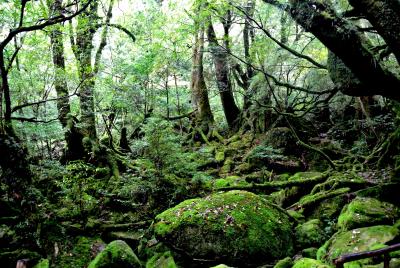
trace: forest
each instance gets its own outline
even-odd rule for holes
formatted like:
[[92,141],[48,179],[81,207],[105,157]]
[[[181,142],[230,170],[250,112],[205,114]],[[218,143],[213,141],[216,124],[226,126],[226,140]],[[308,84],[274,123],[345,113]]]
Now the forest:
[[140,268],[230,267],[289,268],[392,268],[400,266],[400,0],[0,0],[0,268]]

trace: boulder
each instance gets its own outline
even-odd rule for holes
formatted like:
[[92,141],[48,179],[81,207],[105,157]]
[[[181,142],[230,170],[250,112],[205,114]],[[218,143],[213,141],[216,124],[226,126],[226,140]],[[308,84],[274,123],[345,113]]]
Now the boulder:
[[338,219],[338,227],[344,230],[348,230],[357,228],[370,226],[382,224],[393,224],[399,215],[399,209],[395,206],[391,204],[386,202],[382,202],[378,200],[373,198],[363,197],[358,197],[349,204],[344,207]]
[[130,268],[141,267],[140,261],[129,246],[128,244],[121,240],[116,240],[107,245],[107,246],[103,251],[99,253],[93,261],[89,264],[88,268]]
[[173,208],[165,211],[157,216],[154,228],[157,239],[174,248],[184,249],[186,254],[195,259],[204,259],[236,266],[240,264],[245,265],[252,265],[264,262],[270,262],[292,254],[293,252],[292,227],[288,216],[285,212],[261,197],[245,191],[231,191],[224,193],[218,193],[202,198],[187,200]]
[[296,239],[297,245],[301,248],[305,248],[315,246],[319,246],[323,244],[325,242],[326,236],[324,231],[322,222],[318,219],[313,219],[301,224],[299,224],[295,229]]
[[[317,259],[327,262],[332,263],[334,259],[344,254],[354,253],[379,249],[385,247],[387,243],[393,240],[399,236],[399,230],[395,227],[387,225],[379,225],[377,226],[367,227],[355,229],[348,231],[342,231],[335,234],[318,250]],[[365,265],[370,263],[371,259],[365,259],[349,263],[355,265],[358,263]]]

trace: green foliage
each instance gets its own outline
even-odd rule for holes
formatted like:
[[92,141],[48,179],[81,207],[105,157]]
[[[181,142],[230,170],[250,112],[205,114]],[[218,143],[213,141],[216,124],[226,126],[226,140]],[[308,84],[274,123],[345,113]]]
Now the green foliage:
[[105,168],[98,168],[82,161],[75,161],[68,164],[66,168],[67,172],[63,177],[61,181],[58,182],[58,186],[60,187],[63,194],[62,202],[65,207],[59,211],[60,215],[70,217],[78,216],[84,219],[88,212],[99,206],[98,201],[96,198],[96,191],[101,189],[105,182],[104,182],[98,178],[104,176]]
[[188,160],[191,159],[190,152],[185,152],[181,144],[182,136],[175,133],[170,123],[162,119],[156,118],[150,118],[144,126],[144,136],[142,140],[136,143],[134,150],[138,152],[143,152],[143,157],[148,158],[152,163],[159,174],[168,173],[175,174],[182,177],[190,176],[196,171],[196,163]]

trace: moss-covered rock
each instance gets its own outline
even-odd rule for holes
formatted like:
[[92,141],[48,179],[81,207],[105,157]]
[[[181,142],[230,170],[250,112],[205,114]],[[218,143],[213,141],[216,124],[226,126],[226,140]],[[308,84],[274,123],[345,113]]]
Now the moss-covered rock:
[[300,224],[295,228],[296,240],[297,244],[300,248],[304,248],[314,246],[319,246],[323,244],[325,242],[326,236],[323,229],[323,225],[321,221],[318,219],[313,219],[301,224]]
[[146,264],[146,268],[177,268],[176,264],[172,255],[171,252],[167,251],[169,252],[159,253],[155,254],[153,257],[148,260]]
[[326,264],[320,261],[314,259],[306,258],[302,258],[298,260],[297,260],[294,265],[293,268],[331,268],[332,266]]
[[399,215],[399,209],[390,203],[382,202],[374,198],[358,197],[351,202],[351,203],[344,207],[338,219],[338,225],[341,229],[346,230],[382,224],[393,224]]
[[97,255],[95,259],[89,264],[88,268],[130,268],[141,267],[140,261],[129,246],[125,242],[120,240],[116,240],[107,245],[105,249]]
[[287,257],[279,261],[275,264],[274,268],[290,268],[292,267],[294,263],[292,259],[289,257]]
[[214,184],[214,188],[218,189],[219,188],[223,187],[236,186],[240,186],[249,185],[249,184],[244,178],[237,176],[228,176],[226,177],[215,180]]
[[316,204],[314,208],[308,211],[307,215],[311,218],[317,218],[323,221],[324,222],[328,222],[332,221],[336,222],[336,220],[346,203],[346,200],[341,196],[338,196],[331,198],[324,200],[323,200],[317,204]]
[[287,214],[266,200],[252,193],[241,191],[229,191],[231,192],[213,194],[204,198],[187,200],[176,206],[158,215],[154,226],[156,237],[160,240],[176,248],[182,248],[191,258],[204,259],[211,259],[215,261],[234,265],[252,262],[257,263],[274,260],[292,254],[293,248],[291,225]]
[[[378,249],[386,246],[385,244],[399,236],[399,230],[393,226],[383,225],[377,225],[379,226],[365,227],[343,232],[339,232],[334,235],[318,250],[317,259],[320,260],[331,263],[336,258],[343,254],[353,253]],[[357,262],[368,265],[370,261],[368,258]],[[356,262],[352,262],[347,265],[354,265]]]

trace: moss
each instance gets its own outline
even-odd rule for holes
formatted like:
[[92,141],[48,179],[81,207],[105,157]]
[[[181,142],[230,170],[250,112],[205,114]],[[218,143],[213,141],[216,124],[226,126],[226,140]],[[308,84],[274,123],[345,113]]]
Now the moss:
[[338,219],[338,227],[344,230],[354,229],[354,228],[370,226],[381,224],[393,224],[399,213],[398,209],[393,205],[389,203],[383,202],[373,198],[366,198],[358,197],[345,207],[344,207]]
[[298,211],[292,210],[287,210],[287,213],[298,222],[304,222],[305,220],[305,218],[303,214]]
[[256,262],[278,258],[289,255],[293,252],[291,226],[288,216],[266,200],[252,193],[241,191],[230,191],[230,192],[214,194],[202,199],[195,199],[187,200],[176,206],[158,215],[154,227],[156,236],[159,240],[178,248],[184,248],[187,253],[194,258],[211,258],[229,264],[239,263],[246,259],[254,260]]
[[289,257],[287,257],[279,261],[275,264],[274,268],[291,268],[293,266],[293,262],[291,258]]
[[309,213],[310,218],[318,218],[324,222],[331,222],[331,221],[335,222],[343,207],[346,203],[345,199],[340,196],[339,196],[325,200],[322,201],[317,204],[316,205],[313,210],[309,211],[308,215]]
[[227,177],[215,180],[214,185],[215,188],[227,187],[232,186],[238,186],[249,185],[246,181],[246,180],[238,176],[227,176]]
[[323,226],[322,222],[318,219],[312,219],[303,224],[299,224],[295,229],[296,237],[296,241],[298,245],[300,248],[304,248],[312,246],[318,246],[325,242],[326,236],[323,230]]
[[[343,232],[339,232],[334,235],[318,250],[317,259],[328,262],[332,262],[336,258],[343,254],[353,253],[378,249],[384,247],[386,243],[391,241],[399,235],[399,230],[393,226],[383,225],[377,225],[379,226],[366,227]],[[364,264],[368,264],[369,258],[361,261]]]
[[64,248],[61,252],[63,254],[58,255],[54,262],[54,267],[85,267],[90,261],[92,257],[93,252],[93,248],[98,247],[102,248],[104,244],[102,240],[98,238],[80,237],[76,237],[72,242],[72,247],[68,248]]
[[350,191],[350,188],[345,187],[347,188],[340,188],[336,190],[327,191],[319,192],[315,194],[313,194],[307,195],[301,198],[299,202],[293,205],[295,207],[303,208],[307,208],[308,209],[317,207],[321,201],[328,199],[334,198],[334,197],[342,195]]
[[146,264],[146,268],[177,268],[173,257],[169,251],[167,252],[155,254],[152,258],[148,260]]
[[298,172],[286,179],[291,181],[295,180],[299,180],[310,179],[319,177],[323,176],[323,173],[319,172],[309,171],[311,172]]
[[313,259],[306,258],[302,258],[298,260],[297,260],[294,265],[293,268],[331,268],[332,266],[325,264],[320,261]]
[[49,260],[47,259],[43,259],[39,261],[33,268],[48,268],[50,267]]
[[223,174],[229,173],[232,170],[234,162],[231,157],[230,159],[228,156],[225,161],[223,165],[220,170],[220,173]]
[[141,264],[139,260],[132,250],[125,242],[120,240],[116,240],[107,245],[105,249],[97,255],[95,259],[89,264],[88,268],[128,268],[141,267]]
[[225,159],[225,155],[224,151],[217,151],[215,155],[215,160],[219,163],[223,162]]

